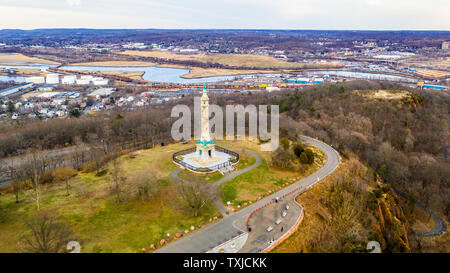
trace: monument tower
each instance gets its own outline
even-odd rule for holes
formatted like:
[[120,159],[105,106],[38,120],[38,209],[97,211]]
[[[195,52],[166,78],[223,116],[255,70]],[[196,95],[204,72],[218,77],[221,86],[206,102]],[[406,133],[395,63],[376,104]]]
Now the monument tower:
[[201,98],[201,136],[197,142],[196,149],[196,153],[198,160],[203,161],[207,161],[215,157],[215,145],[213,139],[210,135],[209,118],[209,99],[207,95],[206,88],[206,84],[204,84],[202,97]]

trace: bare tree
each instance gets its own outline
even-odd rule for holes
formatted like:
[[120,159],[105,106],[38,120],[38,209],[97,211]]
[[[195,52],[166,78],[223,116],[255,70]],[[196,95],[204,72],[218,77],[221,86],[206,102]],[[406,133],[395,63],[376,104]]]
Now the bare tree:
[[198,184],[194,184],[190,185],[182,184],[179,191],[181,199],[192,212],[193,216],[197,217],[198,216],[200,211],[204,206],[208,204],[209,200],[207,196],[202,192],[200,187]]
[[9,166],[9,170],[8,170],[12,185],[15,196],[16,203],[19,203],[19,197],[20,193],[22,190],[22,180],[23,182],[25,176],[24,173],[24,169],[20,166],[15,166],[14,162],[14,158],[12,158]]
[[151,172],[151,170],[145,169],[141,171],[132,176],[129,184],[132,189],[132,194],[136,195],[138,197],[143,201],[147,200],[149,197],[158,191],[158,183],[156,178]]
[[75,142],[74,150],[71,154],[72,160],[72,164],[73,168],[79,171],[82,167],[85,162],[86,162],[86,158],[87,148],[85,144],[81,141],[80,137],[76,137]]
[[40,153],[36,150],[32,150],[27,157],[25,165],[24,164],[25,175],[30,181],[32,187],[34,191],[34,198],[36,202],[36,206],[38,211],[40,210],[41,188],[41,178],[46,169],[46,156]]
[[69,184],[70,178],[71,178],[77,175],[77,171],[73,169],[67,168],[61,168],[59,169],[58,169],[53,172],[54,178],[58,181],[62,181],[65,183],[66,187],[66,195],[69,196],[70,194],[69,189],[70,191],[70,182]]
[[66,252],[66,246],[69,241],[73,240],[72,236],[72,232],[66,223],[47,213],[39,213],[34,217],[25,221],[25,227],[27,228],[28,232],[22,236],[22,242],[25,252],[36,253],[55,253]]
[[113,183],[113,191],[116,195],[117,201],[119,202],[121,201],[121,197],[122,185],[125,181],[125,177],[123,177],[121,173],[122,171],[120,164],[117,157],[115,155],[112,160],[112,165],[111,180]]

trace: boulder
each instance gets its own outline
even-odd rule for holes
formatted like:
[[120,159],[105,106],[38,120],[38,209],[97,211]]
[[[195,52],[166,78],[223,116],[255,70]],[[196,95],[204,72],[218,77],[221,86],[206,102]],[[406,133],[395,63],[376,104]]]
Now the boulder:
[[150,247],[150,249],[155,250],[156,248],[155,244],[151,244]]
[[183,236],[183,233],[181,232],[177,232],[175,235],[176,238],[179,238]]
[[147,252],[147,249],[146,248],[142,248],[141,251],[143,253]]
[[161,239],[160,241],[160,245],[164,245],[166,242],[166,240],[165,239]]

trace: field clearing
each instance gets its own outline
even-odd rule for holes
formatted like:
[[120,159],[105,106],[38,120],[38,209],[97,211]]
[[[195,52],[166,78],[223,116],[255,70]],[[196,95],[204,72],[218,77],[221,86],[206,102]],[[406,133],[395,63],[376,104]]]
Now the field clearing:
[[408,59],[405,60],[406,64],[404,65],[410,65],[425,66],[423,65],[435,66],[443,68],[450,68],[450,57],[442,57],[444,58],[431,59],[429,58],[421,60],[417,60],[416,58]]
[[181,76],[182,78],[189,79],[201,78],[206,77],[222,76],[239,75],[248,74],[269,73],[277,73],[277,71],[273,70],[274,71],[260,70],[238,70],[226,69],[204,68],[192,67],[191,69],[190,67],[190,72]]
[[450,77],[450,72],[446,71],[438,70],[425,69],[421,69],[416,72],[416,73],[423,76],[427,77],[438,78],[445,78]]
[[[41,211],[51,211],[68,222],[81,243],[82,252],[138,252],[142,247],[149,248],[151,243],[157,244],[162,238],[167,238],[167,233],[173,234],[184,231],[192,225],[196,227],[206,224],[210,218],[219,215],[212,203],[204,208],[200,217],[194,217],[188,213],[180,203],[177,193],[177,187],[171,181],[169,175],[177,166],[172,163],[171,154],[186,147],[181,144],[174,144],[163,147],[158,146],[153,149],[136,151],[134,159],[126,155],[119,158],[123,176],[127,177],[127,181],[132,177],[147,171],[153,173],[158,180],[159,191],[145,201],[131,196],[123,202],[119,203],[115,201],[115,196],[111,194],[111,188],[110,173],[100,177],[92,173],[80,173],[70,181],[71,187],[71,196],[65,196],[65,186],[61,184],[53,184],[46,186],[42,198]],[[17,252],[17,244],[23,229],[22,220],[35,214],[35,203],[31,197],[32,191],[28,191],[20,197],[20,203],[16,205],[13,193],[5,193],[0,196],[0,231],[0,252]],[[106,168],[111,170],[111,163]]]
[[145,72],[143,71],[100,71],[96,72],[99,73],[107,75],[117,76],[126,77],[130,78],[134,80],[143,80],[142,77],[143,76]]
[[316,64],[294,63],[287,62],[273,57],[245,54],[225,54],[211,55],[201,54],[185,55],[159,51],[134,51],[129,50],[122,52],[117,52],[120,54],[131,55],[135,56],[177,60],[182,61],[195,61],[205,63],[216,63],[224,65],[254,68],[292,69],[297,69],[309,67],[325,67],[327,64]]
[[18,53],[0,53],[0,64],[5,65],[21,65],[25,63],[33,63],[48,64],[52,64],[59,65],[59,63],[40,58],[26,56],[22,54]]

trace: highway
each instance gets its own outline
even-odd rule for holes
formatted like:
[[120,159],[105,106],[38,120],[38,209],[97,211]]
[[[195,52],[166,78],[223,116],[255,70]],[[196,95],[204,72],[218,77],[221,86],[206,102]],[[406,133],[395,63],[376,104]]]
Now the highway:
[[[241,234],[246,233],[246,221],[251,212],[270,202],[275,198],[287,194],[300,187],[303,189],[310,187],[319,182],[332,173],[340,165],[340,158],[338,153],[330,146],[318,140],[304,136],[302,136],[302,140],[318,147],[327,154],[327,160],[324,166],[311,175],[296,182],[271,195],[264,198],[236,212],[229,214],[219,221],[174,241],[167,245],[155,251],[154,253],[201,253],[206,252],[217,246],[230,240]],[[294,194],[292,194],[283,202],[288,202],[293,204]],[[261,237],[256,234],[259,231],[255,229],[249,238],[254,237]],[[248,240],[242,249],[248,249],[247,244],[251,244],[252,240]],[[261,250],[258,248],[252,248],[251,252]],[[299,214],[301,209],[297,209]],[[290,227],[285,227],[287,231]]]

